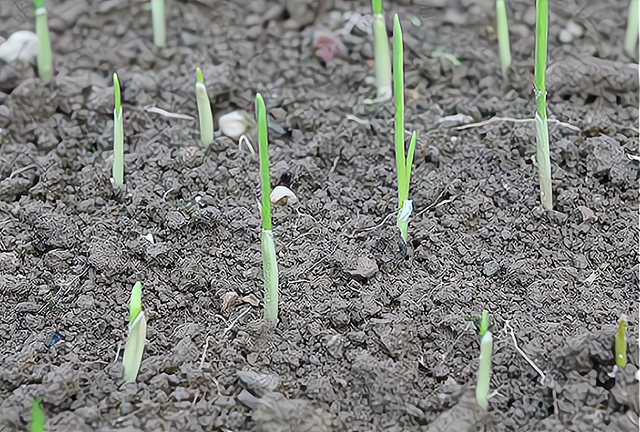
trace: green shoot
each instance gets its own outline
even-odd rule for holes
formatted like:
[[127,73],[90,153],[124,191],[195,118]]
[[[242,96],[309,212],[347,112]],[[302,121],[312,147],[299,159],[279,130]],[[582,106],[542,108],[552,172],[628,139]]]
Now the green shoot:
[[112,175],[112,183],[115,189],[122,187],[124,183],[124,155],[123,124],[121,98],[121,89],[117,73],[113,73],[114,95],[114,140],[113,144],[114,148]]
[[37,64],[39,76],[43,83],[47,83],[51,81],[53,74],[53,69],[51,45],[48,23],[48,15],[44,4],[44,0],[34,0],[35,28],[35,32],[38,38],[39,46],[37,57]]
[[152,27],[153,29],[154,44],[159,47],[164,47],[166,44],[166,27],[165,0],[151,0]]
[[214,141],[214,132],[213,117],[209,98],[205,84],[204,77],[201,68],[197,67],[196,70],[196,80],[195,89],[198,112],[200,128],[201,142],[201,146],[206,147]]
[[508,23],[506,7],[504,0],[496,0],[496,9],[497,31],[499,47],[499,51],[502,73],[504,77],[510,65],[512,60],[511,56]]
[[405,156],[405,142],[404,138],[405,134],[404,124],[404,78],[403,55],[403,40],[402,31],[398,15],[394,14],[393,46],[393,80],[395,100],[395,132],[394,136],[398,194],[398,208],[397,227],[399,228],[402,239],[406,245],[408,238],[408,223],[410,215],[412,211],[412,202],[408,199],[411,173],[417,138],[417,132],[413,131],[410,141],[408,151]]
[[372,24],[372,30],[374,41],[374,68],[377,93],[375,99],[369,99],[364,102],[367,104],[371,104],[383,102],[391,99],[392,93],[392,82],[391,62],[388,37],[387,32],[385,18],[383,14],[382,4],[382,0],[372,0],[372,10],[374,17]]
[[625,368],[627,364],[627,351],[626,332],[628,327],[628,323],[625,315],[622,315],[619,320],[616,334],[615,343],[615,357],[616,365],[620,368]]
[[142,310],[142,293],[141,291],[142,287],[141,282],[137,281],[133,288],[130,299],[129,306],[129,325],[133,324]]
[[129,320],[128,335],[124,351],[123,362],[125,373],[125,382],[135,382],[139,371],[146,340],[146,333],[147,325],[145,313],[142,310],[142,287],[141,282],[136,282],[132,290],[129,306]]
[[547,62],[548,17],[548,9],[547,0],[536,0],[535,63],[534,79],[535,95],[537,106],[537,110],[535,120],[537,144],[537,158],[539,173],[541,204],[545,210],[553,210],[551,175],[551,167],[549,151],[549,137],[547,117],[547,95],[545,82]]
[[632,58],[636,55],[635,49],[637,42],[638,44],[639,28],[639,4],[638,0],[630,0],[627,25],[624,42],[624,50]]
[[479,335],[481,339],[487,332],[489,327],[489,314],[487,310],[483,310],[479,325]]
[[29,432],[45,432],[44,423],[45,425],[45,418],[41,402],[39,398],[35,397],[33,401],[31,413],[31,423],[29,428]]
[[[481,347],[478,372],[477,377],[476,396],[476,400],[479,406],[484,410],[488,410],[488,397],[490,384],[491,366],[492,347],[493,343],[492,334],[490,331],[486,331],[481,337]],[[483,320],[484,318],[484,312],[483,314]]]
[[278,271],[275,246],[272,230],[272,219],[270,193],[269,159],[268,152],[268,134],[266,109],[263,97],[258,93],[255,99],[255,104],[258,126],[259,162],[261,193],[261,199],[260,214],[262,223],[261,244],[265,295],[264,296],[264,314],[265,322],[273,328],[277,324],[278,314]]

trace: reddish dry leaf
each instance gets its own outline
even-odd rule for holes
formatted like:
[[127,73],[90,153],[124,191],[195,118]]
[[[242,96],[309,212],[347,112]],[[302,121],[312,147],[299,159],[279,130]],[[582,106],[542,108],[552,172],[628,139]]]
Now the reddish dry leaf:
[[316,55],[326,62],[328,62],[336,58],[340,58],[344,59],[348,58],[348,50],[337,34],[326,31],[316,31],[314,35],[314,46]]

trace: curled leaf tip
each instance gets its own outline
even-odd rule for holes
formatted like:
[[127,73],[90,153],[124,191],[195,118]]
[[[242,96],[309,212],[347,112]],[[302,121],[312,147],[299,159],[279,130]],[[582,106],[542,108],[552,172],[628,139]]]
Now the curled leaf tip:
[[205,83],[204,79],[204,75],[200,67],[196,67],[196,81],[203,84]]

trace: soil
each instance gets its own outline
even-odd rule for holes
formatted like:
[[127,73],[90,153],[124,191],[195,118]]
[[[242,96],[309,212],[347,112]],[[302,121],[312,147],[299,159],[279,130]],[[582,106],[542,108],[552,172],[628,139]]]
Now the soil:
[[[550,136],[555,210],[541,210],[535,157],[532,82],[535,13],[530,1],[509,2],[513,63],[504,79],[500,71],[492,0],[434,0],[385,2],[386,10],[402,14],[406,42],[407,128],[421,130],[411,186],[413,207],[406,255],[399,250],[394,219],[393,103],[368,107],[362,102],[373,95],[368,1],[336,1],[316,17],[309,2],[243,1],[169,1],[168,48],[154,48],[146,1],[48,1],[56,72],[54,82],[43,86],[30,65],[0,65],[0,292],[3,308],[0,324],[0,431],[27,430],[33,396],[42,398],[49,431],[599,431],[638,431],[638,162],[638,101],[637,59],[627,58],[622,49],[628,1],[558,1],[551,4],[549,90]],[[247,148],[221,136],[205,150],[199,146],[192,72],[195,64],[203,67],[215,117],[239,108],[251,112],[255,92],[263,93],[271,116],[270,150],[273,185],[289,185],[300,201],[275,208],[274,229],[280,273],[280,320],[274,332],[261,327],[262,276],[256,196],[257,165]],[[120,358],[127,330],[129,292],[137,280],[142,281],[148,324],[147,345],[137,384],[124,384]],[[126,193],[114,193],[111,186],[112,72],[117,71],[125,83]],[[480,345],[472,318],[485,309],[491,312],[494,347],[490,408],[486,413],[476,406],[474,384]],[[0,1],[1,37],[33,26],[32,13],[21,2]],[[612,377],[614,331],[620,314],[629,316],[629,365]],[[326,61],[316,56],[310,42],[319,28],[339,35],[349,53]],[[190,116],[193,120],[167,117],[148,108]],[[544,373],[544,379],[526,360],[523,353]],[[469,125],[496,117],[509,119]]]

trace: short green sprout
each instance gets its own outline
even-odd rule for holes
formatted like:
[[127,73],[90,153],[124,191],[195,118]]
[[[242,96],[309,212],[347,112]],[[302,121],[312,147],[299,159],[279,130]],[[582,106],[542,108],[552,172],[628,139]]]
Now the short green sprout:
[[145,313],[142,310],[142,283],[138,281],[133,287],[129,304],[129,319],[128,334],[123,357],[123,362],[125,373],[125,382],[135,382],[138,374],[146,341],[146,333],[147,325]]
[[43,83],[47,83],[50,82],[53,76],[53,67],[52,54],[48,22],[48,14],[43,0],[34,0],[35,28],[35,32],[38,38],[39,46],[37,57],[37,66],[39,76]]
[[261,244],[263,266],[264,288],[264,314],[265,322],[273,328],[277,323],[279,302],[278,281],[278,271],[275,246],[272,230],[272,218],[270,192],[271,194],[269,168],[267,116],[265,104],[262,95],[258,93],[255,99],[255,105],[258,127],[259,169],[260,173],[261,199],[260,214],[262,223]]
[[615,343],[615,357],[616,365],[620,368],[625,368],[627,364],[627,348],[626,335],[628,324],[626,316],[622,315],[618,322],[618,326],[616,334]]
[[393,49],[393,79],[395,102],[395,131],[394,135],[398,198],[398,208],[397,225],[402,239],[406,246],[408,238],[408,223],[412,210],[412,202],[409,198],[409,192],[411,173],[417,138],[417,132],[413,131],[409,145],[408,151],[405,155],[405,130],[404,107],[404,76],[403,53],[403,37],[399,17],[395,13],[394,18]]
[[112,183],[114,188],[121,188],[124,184],[124,139],[121,98],[121,89],[117,73],[113,73],[114,97],[114,106],[113,117],[114,121],[113,140],[113,148],[114,148],[112,172]]
[[635,50],[636,44],[638,43],[639,31],[639,4],[638,0],[630,0],[628,12],[627,25],[624,42],[624,50],[630,57],[634,58],[638,54]]
[[481,349],[480,354],[478,371],[477,375],[476,400],[481,409],[488,410],[488,399],[490,383],[492,348],[493,342],[492,333],[488,330],[489,322],[489,313],[484,309],[480,323],[480,328],[479,332]]
[[29,428],[29,432],[45,432],[45,428],[44,426],[45,422],[45,418],[43,409],[41,404],[41,400],[36,396],[33,400],[31,412],[31,422]]
[[200,129],[201,143],[202,147],[206,147],[212,143],[214,139],[214,129],[213,118],[210,101],[207,91],[203,74],[201,68],[197,67],[196,70],[196,80],[195,89]]
[[545,82],[547,63],[548,25],[548,9],[547,0],[536,0],[535,61],[534,79],[535,95],[537,106],[537,110],[535,118],[537,149],[537,158],[539,174],[541,203],[545,210],[553,210],[553,205],[551,174],[551,167],[549,151],[549,136],[547,116],[547,95]]
[[372,9],[373,15],[372,30],[374,41],[374,67],[377,93],[375,99],[366,100],[365,103],[372,104],[386,101],[392,98],[392,82],[391,60],[385,18],[383,14],[382,0],[372,0]]
[[483,310],[480,320],[479,325],[479,337],[480,335],[481,339],[488,330],[489,326],[489,314],[487,310]]
[[164,47],[166,44],[166,9],[165,0],[151,0],[152,27],[153,29],[154,44],[159,47]]
[[512,60],[510,48],[509,31],[507,14],[505,2],[504,0],[496,0],[496,11],[497,31],[499,47],[499,51],[502,73],[504,77],[510,65]]

